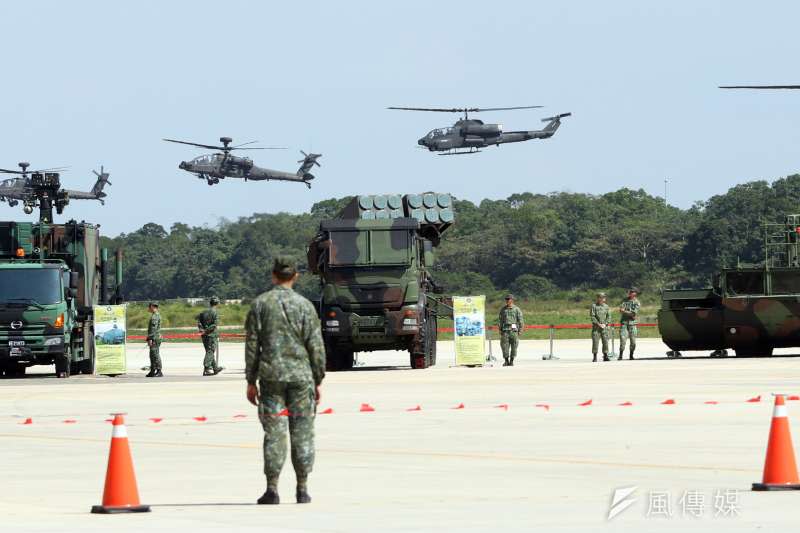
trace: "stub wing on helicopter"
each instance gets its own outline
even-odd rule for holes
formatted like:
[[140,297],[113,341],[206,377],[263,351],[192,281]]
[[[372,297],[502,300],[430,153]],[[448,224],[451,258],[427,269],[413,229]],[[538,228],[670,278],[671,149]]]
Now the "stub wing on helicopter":
[[319,167],[321,166],[318,160],[323,154],[307,153],[301,150],[301,154],[305,157],[297,162],[302,164],[295,174],[253,166],[246,178],[249,180],[269,180],[299,182],[304,183],[309,188],[311,188],[311,181],[316,178],[310,171],[315,165]]

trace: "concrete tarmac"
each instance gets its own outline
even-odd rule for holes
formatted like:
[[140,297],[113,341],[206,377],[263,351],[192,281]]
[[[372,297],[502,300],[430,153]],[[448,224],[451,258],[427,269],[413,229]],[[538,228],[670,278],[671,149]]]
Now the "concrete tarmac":
[[[363,355],[356,371],[327,374],[319,410],[332,408],[334,413],[317,416],[317,463],[308,485],[314,501],[308,506],[294,504],[294,473],[288,460],[280,483],[281,506],[253,505],[266,486],[262,472],[261,431],[254,408],[244,400],[243,345],[222,344],[221,361],[227,370],[216,377],[202,377],[202,347],[198,344],[163,344],[164,379],[144,379],[145,345],[129,345],[129,374],[117,377],[79,376],[57,381],[44,366],[22,379],[0,380],[0,447],[3,451],[0,527],[1,531],[370,531],[664,531],[679,528],[685,531],[772,531],[797,529],[799,492],[751,493],[751,483],[760,481],[772,408],[771,392],[800,394],[797,377],[800,359],[785,355],[761,359],[664,358],[665,348],[657,339],[642,339],[635,360],[590,363],[589,342],[558,340],[555,349],[560,361],[542,361],[548,341],[523,341],[515,367],[453,368],[452,342],[440,342],[438,364],[429,370],[409,370],[407,353],[387,352]],[[125,412],[142,503],[152,504],[152,513],[108,516],[88,514],[91,506],[101,502],[110,435],[108,412]],[[615,488],[637,487],[626,500],[634,502],[611,520],[607,520]],[[796,429],[800,418],[800,402],[789,401],[789,416]],[[373,412],[358,411],[364,402],[375,408]]]

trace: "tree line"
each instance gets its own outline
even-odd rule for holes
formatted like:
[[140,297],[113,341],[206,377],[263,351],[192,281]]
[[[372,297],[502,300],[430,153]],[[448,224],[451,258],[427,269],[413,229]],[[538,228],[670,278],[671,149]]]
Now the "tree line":
[[[800,213],[800,175],[792,175],[770,183],[762,180],[741,184],[686,209],[666,205],[663,198],[626,188],[600,195],[562,192],[546,194],[519,193],[502,200],[484,200],[477,204],[464,200],[455,200],[456,221],[437,249],[436,278],[450,293],[497,295],[508,290],[524,298],[544,297],[599,288],[637,286],[652,293],[664,287],[707,286],[710,275],[720,266],[763,260],[763,221],[779,222],[785,214]],[[105,247],[124,249],[124,296],[132,300],[160,299],[214,295],[224,298],[251,298],[269,288],[272,258],[285,254],[304,264],[306,247],[322,219],[333,217],[350,198],[341,198],[315,203],[307,214],[259,213],[233,221],[224,219],[215,227],[193,227],[177,222],[168,229],[150,222],[135,231],[104,240]],[[310,297],[317,292],[316,277],[304,274],[298,289]]]

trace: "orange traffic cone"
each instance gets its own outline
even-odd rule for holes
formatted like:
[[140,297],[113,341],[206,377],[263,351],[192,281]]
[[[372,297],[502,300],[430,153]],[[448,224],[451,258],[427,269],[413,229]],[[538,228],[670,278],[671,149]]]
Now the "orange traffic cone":
[[769,436],[762,483],[753,483],[752,490],[756,491],[779,490],[800,490],[800,484],[791,437],[787,411],[783,394],[777,394],[775,400],[774,409]]
[[102,505],[96,505],[92,507],[91,512],[104,514],[128,512],[150,512],[150,506],[140,504],[137,485],[127,436],[127,432],[122,414],[115,414],[112,424],[112,435]]

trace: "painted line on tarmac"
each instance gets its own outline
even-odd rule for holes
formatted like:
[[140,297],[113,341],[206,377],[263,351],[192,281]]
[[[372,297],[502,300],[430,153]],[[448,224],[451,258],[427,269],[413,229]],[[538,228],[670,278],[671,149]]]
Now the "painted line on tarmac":
[[[757,469],[696,465],[644,463],[632,463],[574,458],[554,458],[530,457],[501,454],[454,452],[449,453],[441,452],[383,449],[385,450],[327,449],[317,449],[318,453],[328,453],[352,455],[395,455],[419,457],[432,457],[444,459],[472,459],[527,463],[558,464],[626,468],[679,470],[694,471],[714,471],[756,473],[761,471]],[[202,448],[233,449],[258,449],[262,447],[261,443],[243,444],[220,444],[214,443],[163,441],[136,440],[135,445]],[[25,435],[0,433],[0,438],[18,438],[49,441],[62,441],[108,443],[108,438],[66,437],[61,437],[45,435]]]

